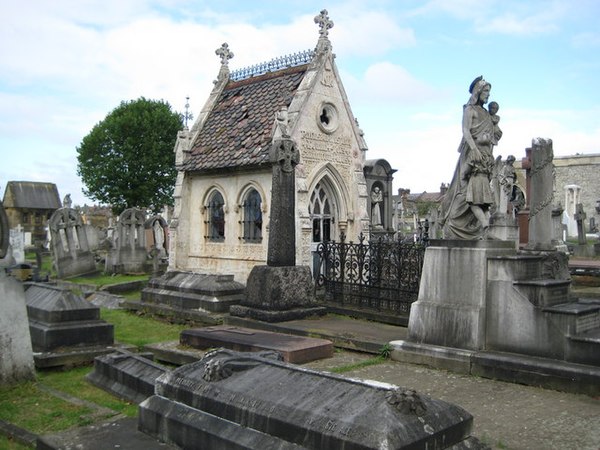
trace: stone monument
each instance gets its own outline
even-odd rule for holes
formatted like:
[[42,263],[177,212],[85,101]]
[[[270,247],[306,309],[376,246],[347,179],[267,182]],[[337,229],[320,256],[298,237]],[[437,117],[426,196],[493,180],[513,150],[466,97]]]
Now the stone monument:
[[155,395],[142,402],[139,409],[138,429],[165,442],[173,443],[181,448],[240,449],[358,449],[459,448],[482,449],[486,447],[471,436],[472,416],[460,407],[389,384],[349,379],[338,375],[318,372],[282,362],[276,352],[240,353],[229,350],[218,350],[209,353],[201,360],[165,373],[157,379]]
[[24,292],[22,284],[14,278],[6,275],[3,263],[8,252],[9,244],[9,235],[8,220],[1,201],[0,202],[0,306],[2,310],[0,314],[0,385],[16,383],[25,380],[30,380],[35,378],[31,340],[29,331]]
[[268,244],[267,265],[254,266],[248,278],[246,288],[246,295],[241,304],[232,306],[230,310],[231,315],[251,318],[271,322],[275,322],[302,318],[312,315],[325,313],[325,308],[315,306],[314,284],[309,266],[296,266],[295,223],[295,168],[301,159],[295,142],[290,138],[286,114],[276,114],[274,137],[270,153],[270,159],[273,165],[269,240]]
[[117,226],[117,233],[114,239],[114,245],[107,257],[107,268],[115,273],[145,273],[148,254],[146,246],[146,232],[145,228],[146,218],[143,210],[136,208],[128,208],[119,215]]
[[49,227],[51,234],[51,244],[54,264],[59,278],[66,278],[91,273],[97,270],[94,257],[88,246],[87,237],[80,214],[76,210],[69,207],[64,207],[55,211],[52,215],[49,221]]

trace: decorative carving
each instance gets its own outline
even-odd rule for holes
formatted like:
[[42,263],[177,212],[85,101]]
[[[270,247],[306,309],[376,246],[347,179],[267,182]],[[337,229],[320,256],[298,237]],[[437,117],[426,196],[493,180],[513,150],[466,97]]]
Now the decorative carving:
[[418,416],[422,416],[426,413],[426,408],[422,400],[416,390],[399,388],[397,389],[388,391],[385,396],[387,402],[393,406],[399,411],[404,414],[414,414]]
[[221,60],[221,64],[224,66],[228,66],[228,60],[233,58],[234,57],[234,53],[230,51],[227,43],[223,43],[221,47],[215,51],[215,54],[219,56]]
[[212,382],[219,381],[228,378],[235,372],[240,372],[248,370],[265,363],[257,359],[257,357],[277,361],[283,361],[283,357],[279,352],[273,351],[265,351],[254,353],[251,356],[243,352],[239,352],[227,349],[218,349],[207,353],[202,359],[205,363],[204,368],[204,372],[202,376],[205,381]]
[[300,155],[294,141],[289,139],[283,139],[275,142],[273,145],[272,152],[273,162],[277,162],[280,166],[282,171],[287,173],[291,173],[294,171],[294,167],[300,162]]
[[319,26],[320,30],[319,29],[320,38],[328,38],[329,29],[333,28],[334,22],[329,19],[328,12],[326,9],[321,10],[319,15],[315,16],[314,21]]
[[272,59],[272,60],[236,70],[231,72],[230,79],[237,81],[264,74],[270,72],[280,70],[286,68],[307,64],[311,61],[315,54],[313,50],[304,51]]

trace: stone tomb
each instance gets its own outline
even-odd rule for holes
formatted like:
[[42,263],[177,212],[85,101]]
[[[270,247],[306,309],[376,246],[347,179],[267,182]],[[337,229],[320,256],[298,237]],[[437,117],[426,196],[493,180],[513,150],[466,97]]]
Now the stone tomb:
[[238,449],[331,449],[486,448],[470,436],[473,418],[468,412],[457,406],[421,395],[414,391],[383,383],[355,380],[302,368],[279,361],[275,352],[256,354],[220,350],[207,354],[202,360],[176,369],[157,378],[155,395],[142,402],[139,411],[139,429],[163,441],[175,444],[183,448]]
[[165,367],[152,361],[152,356],[147,354],[136,354],[123,350],[119,350],[113,353],[99,356],[94,359],[94,370],[87,375],[86,379],[96,386],[118,397],[138,404],[154,393],[155,382],[158,377],[169,370]]
[[[114,341],[114,334],[113,325],[100,319],[100,309],[68,290],[40,283],[29,283],[26,290],[26,300],[33,351],[43,353],[34,355],[36,366],[63,365],[64,359],[58,358],[61,363],[57,364],[50,362],[54,359],[47,354],[54,352],[66,357],[70,348],[78,353],[84,349],[95,348],[105,353],[107,346],[112,346]],[[86,359],[94,359],[88,355]]]
[[170,271],[160,277],[151,279],[146,287],[142,290],[140,307],[150,312],[161,315],[177,316],[183,319],[189,319],[214,325],[219,322],[218,316],[228,312],[231,305],[239,303],[244,298],[244,287],[241,283],[234,281],[233,275],[198,274],[189,272]]
[[202,349],[224,347],[235,351],[253,352],[271,350],[279,352],[286,362],[300,364],[315,360],[333,356],[333,342],[323,339],[294,336],[281,333],[277,333],[230,326],[215,326],[203,328],[183,330],[180,335],[180,344]]

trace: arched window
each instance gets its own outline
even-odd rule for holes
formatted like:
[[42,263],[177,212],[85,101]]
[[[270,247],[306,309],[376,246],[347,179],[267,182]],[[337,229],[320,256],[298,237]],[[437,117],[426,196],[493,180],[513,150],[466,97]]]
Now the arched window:
[[243,240],[250,242],[262,241],[262,201],[259,193],[254,189],[250,189],[246,194],[242,205],[243,207],[243,216],[242,220],[243,224]]
[[216,240],[220,241],[224,240],[225,234],[224,205],[223,197],[220,192],[214,190],[210,195],[207,207],[207,225],[208,233],[207,238],[211,240]]
[[321,183],[318,182],[311,196],[309,207],[309,213],[312,219],[312,227],[313,229],[312,242],[326,242],[331,240],[331,226],[333,218],[330,202],[326,191]]

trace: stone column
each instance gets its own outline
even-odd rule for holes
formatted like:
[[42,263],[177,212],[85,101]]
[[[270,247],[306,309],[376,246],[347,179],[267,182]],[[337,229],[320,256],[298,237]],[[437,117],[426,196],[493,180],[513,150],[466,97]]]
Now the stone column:
[[271,199],[270,225],[267,260],[267,265],[274,267],[289,266],[295,266],[295,254],[296,250],[295,239],[295,181],[294,170],[299,161],[299,152],[293,140],[287,138],[283,138],[274,142],[271,151],[270,157],[273,164],[273,175]]
[[530,203],[529,228],[529,236],[527,248],[531,250],[546,250],[550,251],[555,249],[552,243],[553,234],[552,223],[552,209],[554,176],[552,139],[535,138],[532,142],[531,192]]

